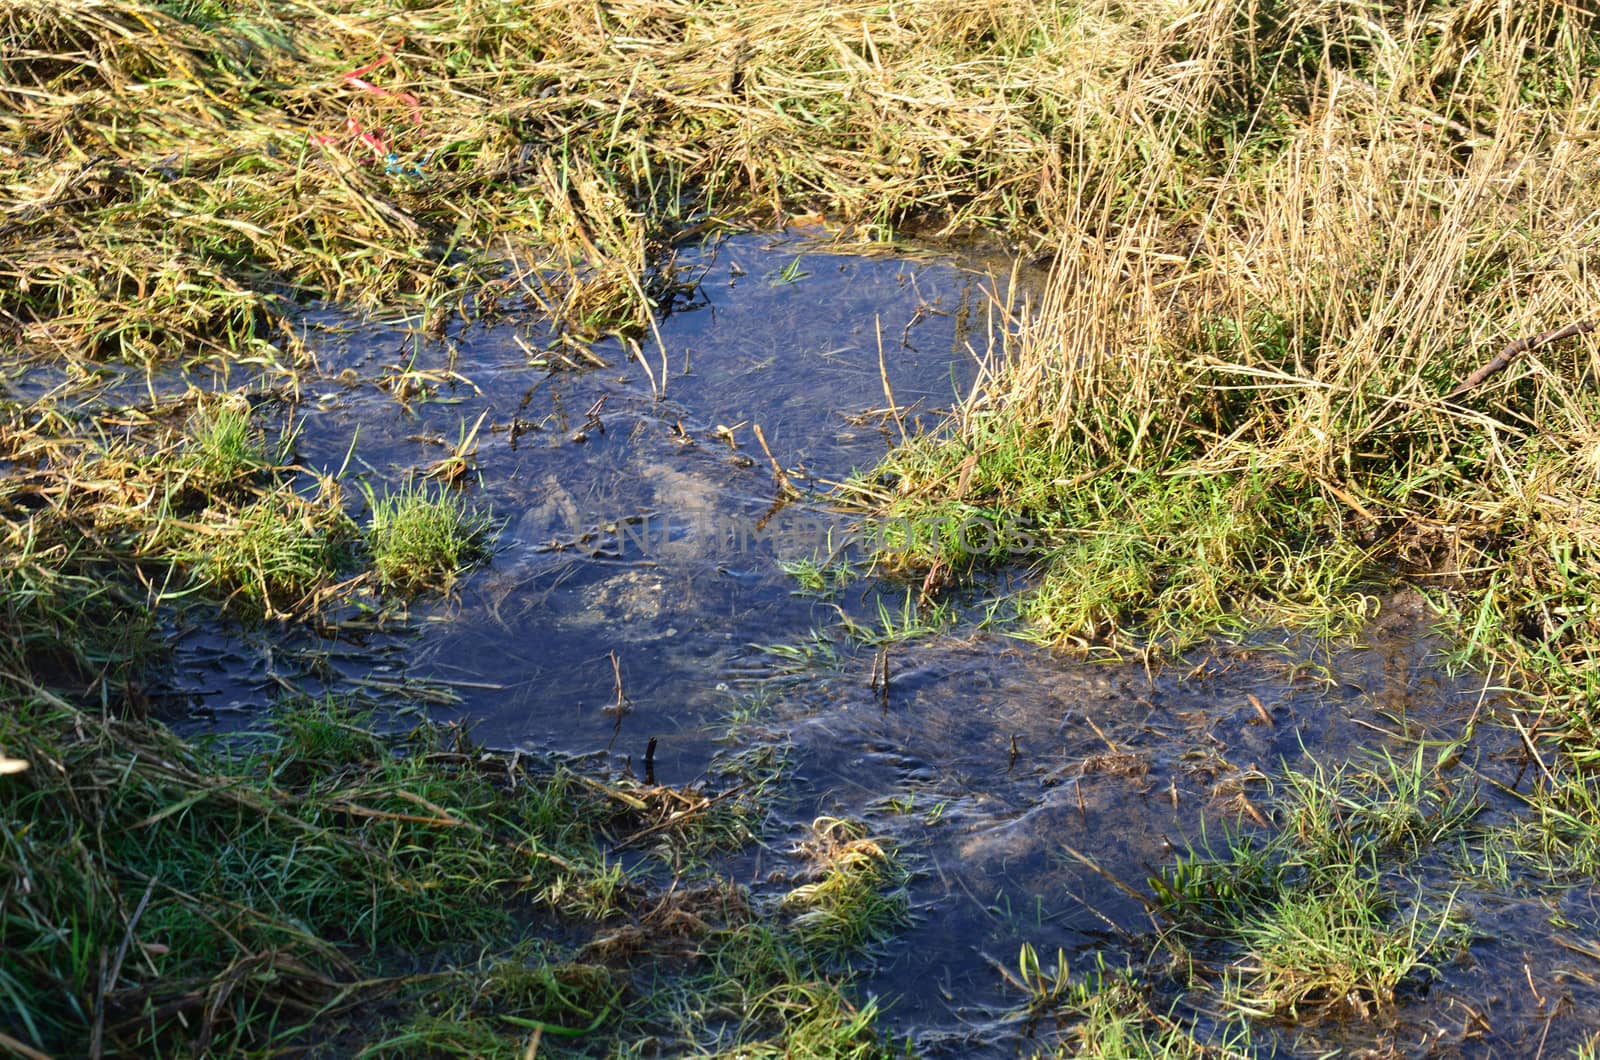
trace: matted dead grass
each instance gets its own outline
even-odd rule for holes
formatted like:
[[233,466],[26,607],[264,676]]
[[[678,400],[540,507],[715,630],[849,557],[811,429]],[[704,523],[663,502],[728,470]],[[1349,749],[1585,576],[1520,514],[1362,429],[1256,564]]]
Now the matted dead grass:
[[[1090,53],[1137,71],[1148,48],[1102,19],[1070,18],[1052,4],[868,4],[566,3],[169,5],[113,0],[83,4],[1,4],[0,101],[0,271],[7,344],[35,353],[146,358],[295,351],[293,339],[275,326],[289,302],[324,299],[370,306],[408,304],[425,320],[501,298],[496,282],[515,275],[522,292],[584,333],[638,329],[670,263],[669,241],[719,211],[741,216],[803,206],[883,230],[917,216],[954,230],[980,223],[1019,233],[1033,229],[1071,189],[1069,156],[1106,153],[1074,66]],[[1180,105],[1163,69],[1148,73],[1150,111]]]

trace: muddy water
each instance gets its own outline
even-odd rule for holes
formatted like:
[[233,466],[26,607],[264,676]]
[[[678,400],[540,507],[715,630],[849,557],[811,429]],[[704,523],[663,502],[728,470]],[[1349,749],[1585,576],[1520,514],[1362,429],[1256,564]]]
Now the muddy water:
[[[1418,602],[1387,598],[1359,643],[1330,649],[1285,638],[1211,647],[1167,668],[1072,660],[993,634],[948,633],[890,647],[888,701],[871,687],[875,652],[843,641],[806,663],[757,645],[814,645],[813,630],[837,629],[841,610],[871,624],[881,602],[897,613],[906,589],[865,580],[829,602],[798,596],[779,562],[849,555],[850,521],[815,498],[779,505],[772,460],[797,484],[816,489],[874,462],[904,430],[930,426],[971,381],[990,334],[983,276],[955,265],[905,257],[845,258],[792,239],[748,236],[685,252],[680,264],[700,285],[659,322],[664,349],[645,343],[649,372],[620,346],[596,347],[606,366],[557,371],[537,318],[420,343],[398,328],[330,326],[307,332],[320,364],[296,408],[298,459],[312,469],[354,468],[380,490],[448,455],[477,426],[468,495],[491,507],[504,524],[495,556],[446,598],[419,602],[403,623],[348,620],[322,637],[289,644],[271,631],[176,629],[189,708],[206,724],[242,725],[280,679],[432,691],[434,714],[466,721],[486,744],[607,756],[612,767],[638,766],[653,739],[657,780],[691,784],[720,751],[762,742],[785,746],[793,769],[773,836],[726,867],[759,892],[780,892],[785,849],[817,813],[863,818],[910,861],[915,923],[864,965],[863,987],[889,1006],[890,1024],[928,1056],[1011,1056],[1053,1049],[1057,1028],[1019,1021],[1020,995],[1005,981],[1023,941],[1088,971],[1096,955],[1138,967],[1152,954],[1150,917],[1113,879],[1145,894],[1144,877],[1190,845],[1271,811],[1267,777],[1315,762],[1331,767],[1387,748],[1406,756],[1419,740],[1449,741],[1502,705],[1481,675],[1447,673]],[[1392,1013],[1256,1029],[1261,1054],[1528,1055],[1569,1051],[1600,1011],[1596,960],[1554,943],[1553,918],[1579,949],[1600,927],[1586,892],[1546,895],[1516,882],[1464,883],[1443,856],[1417,871],[1473,923],[1472,943]],[[1465,750],[1458,777],[1481,793],[1483,826],[1509,818],[1530,780],[1516,743],[1489,734]],[[1155,1004],[1214,1029],[1216,1000],[1172,997]]]

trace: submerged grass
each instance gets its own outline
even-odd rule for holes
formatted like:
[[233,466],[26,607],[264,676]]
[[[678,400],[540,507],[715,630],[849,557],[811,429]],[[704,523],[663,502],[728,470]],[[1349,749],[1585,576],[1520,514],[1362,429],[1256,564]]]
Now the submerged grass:
[[1436,848],[1445,849],[1467,827],[1475,811],[1474,803],[1437,775],[1420,750],[1413,761],[1398,762],[1386,755],[1368,767],[1289,773],[1278,807],[1278,829],[1265,837],[1230,838],[1221,857],[1208,850],[1196,852],[1149,880],[1168,925],[1168,943],[1204,962],[1223,961],[1224,994],[1229,1004],[1255,1017],[1296,1017],[1335,1006],[1352,1006],[1360,1013],[1393,1005],[1400,984],[1431,975],[1429,962],[1463,941],[1450,916],[1450,900],[1432,899],[1409,867]]
[[1101,951],[1087,968],[1073,969],[1062,952],[1048,968],[1030,944],[1023,946],[1017,975],[1005,977],[1025,1001],[1024,1015],[1033,1023],[1053,1018],[1066,1024],[1061,1055],[1113,1056],[1233,1057],[1302,1049],[1292,1036],[1297,1029],[1341,1020],[1383,1025],[1409,997],[1425,994],[1442,966],[1467,950],[1471,933],[1455,899],[1466,878],[1455,871],[1457,847],[1479,851],[1499,845],[1494,829],[1474,823],[1481,806],[1439,756],[1421,748],[1403,760],[1381,752],[1360,763],[1285,771],[1270,799],[1271,820],[1253,811],[1257,826],[1231,829],[1219,844],[1203,839],[1147,878],[1150,898],[1141,898],[1157,927],[1153,934],[1126,938],[1128,956],[1120,967]]
[[837,957],[881,941],[909,919],[908,900],[902,888],[907,875],[892,852],[880,842],[867,836],[858,824],[835,818],[818,818],[812,825],[813,837],[801,849],[817,866],[818,878],[794,889],[784,897],[784,905],[795,912],[793,927],[803,944],[827,957]]
[[1045,968],[1033,946],[1024,942],[1020,952],[1017,977],[1011,977],[1013,985],[1029,997],[1028,1012],[1032,1021],[1052,1013],[1072,1021],[1064,1043],[1051,1054],[1035,1053],[1036,1058],[1045,1056],[1093,1058],[1099,1060],[1202,1060],[1253,1056],[1247,1029],[1233,1029],[1215,1041],[1201,1042],[1178,1020],[1156,1009],[1149,987],[1131,968],[1113,970],[1106,966],[1103,955],[1097,955],[1096,967],[1086,974],[1073,975],[1063,952],[1057,951],[1055,965]]

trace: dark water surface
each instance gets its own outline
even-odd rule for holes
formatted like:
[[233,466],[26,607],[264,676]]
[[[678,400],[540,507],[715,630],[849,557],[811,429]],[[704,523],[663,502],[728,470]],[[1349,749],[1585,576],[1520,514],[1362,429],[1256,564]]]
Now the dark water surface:
[[[663,783],[684,783],[703,770],[709,749],[701,728],[727,710],[730,680],[748,671],[757,644],[793,639],[830,615],[799,597],[777,561],[826,557],[843,546],[850,521],[814,502],[779,505],[772,458],[799,484],[820,485],[876,463],[901,428],[886,411],[885,374],[907,430],[933,424],[970,385],[989,332],[984,276],[954,267],[897,257],[861,258],[814,252],[803,243],[742,236],[681,257],[679,266],[703,277],[698,297],[659,322],[667,357],[649,340],[642,351],[666,397],[656,401],[649,374],[622,349],[599,347],[609,367],[553,373],[537,364],[542,337],[502,325],[422,349],[412,370],[459,377],[407,406],[370,381],[411,355],[403,335],[352,334],[319,356],[325,376],[361,379],[356,385],[323,385],[316,413],[307,410],[297,450],[310,467],[338,468],[351,448],[385,480],[395,481],[447,454],[484,412],[470,493],[505,523],[493,562],[464,581],[448,603],[418,609],[419,629],[404,651],[409,675],[451,684],[479,738],[490,744],[640,754],[649,738],[658,738],[657,773]],[[617,721],[613,652],[631,709]]]
[[[990,338],[987,280],[975,270],[904,256],[840,257],[795,240],[747,235],[684,254],[680,267],[701,272],[698,294],[659,321],[666,355],[649,340],[642,348],[665,398],[626,349],[600,345],[606,368],[550,371],[539,323],[501,324],[419,344],[402,329],[362,325],[308,332],[320,366],[294,409],[297,459],[313,470],[351,466],[381,491],[445,456],[478,425],[468,493],[504,521],[496,555],[445,599],[417,603],[405,627],[360,633],[360,622],[297,646],[262,632],[179,629],[182,683],[198,725],[246,725],[278,678],[437,690],[436,715],[468,721],[481,743],[641,761],[651,739],[660,783],[692,784],[722,751],[760,743],[785,748],[792,770],[773,836],[726,867],[760,893],[807,821],[822,813],[860,818],[909,860],[915,923],[871,961],[862,986],[889,1006],[890,1024],[930,1056],[1012,1056],[1052,1050],[1052,1026],[1026,1027],[1013,1013],[1023,999],[1005,982],[1023,942],[1089,970],[1096,952],[1136,963],[1149,956],[1149,916],[1112,878],[1146,894],[1145,878],[1179,852],[1270,805],[1269,777],[1459,739],[1470,717],[1502,706],[1482,675],[1447,672],[1418,600],[1387,598],[1358,643],[1332,649],[1286,637],[1210,647],[1166,668],[1070,659],[996,634],[942,634],[890,647],[888,702],[872,688],[875,650],[839,639],[810,666],[754,645],[809,645],[845,611],[870,625],[881,604],[900,615],[907,588],[861,581],[830,602],[799,596],[779,562],[847,555],[851,519],[814,499],[782,505],[755,427],[795,482],[819,486],[874,464],[902,429],[886,411],[885,374],[909,431],[931,426],[971,383]],[[1442,864],[1421,870],[1473,925],[1472,944],[1394,1012],[1257,1032],[1257,1048],[1289,1055],[1568,1055],[1600,1011],[1600,948],[1582,950],[1600,931],[1589,888],[1549,894],[1509,881],[1464,884]],[[1484,827],[1510,818],[1530,781],[1520,746],[1487,724],[1463,754],[1459,781],[1481,790]],[[1178,1008],[1204,1030],[1218,1018]],[[618,672],[629,709],[616,712]]]

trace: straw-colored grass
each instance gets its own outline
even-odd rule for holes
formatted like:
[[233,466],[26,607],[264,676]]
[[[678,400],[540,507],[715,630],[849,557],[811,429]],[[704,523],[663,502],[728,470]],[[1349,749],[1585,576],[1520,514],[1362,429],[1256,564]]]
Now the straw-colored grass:
[[[1094,137],[1064,157],[1059,196],[1036,203],[1057,255],[1043,293],[1005,305],[1014,328],[996,371],[965,406],[953,437],[915,445],[889,462],[899,486],[876,500],[905,519],[978,517],[1025,528],[1047,576],[1026,610],[1046,640],[1145,645],[1261,621],[1343,625],[1370,610],[1369,593],[1398,573],[1419,579],[1460,615],[1474,647],[1550,672],[1570,691],[1594,665],[1593,568],[1586,543],[1597,534],[1595,336],[1582,327],[1600,319],[1600,286],[1593,272],[1600,75],[1595,14],[1575,4],[1349,3],[1221,4],[1077,5],[1072,34],[1101,22],[1117,28],[1062,71],[1082,109],[1065,135]],[[1567,337],[1523,351],[1475,386],[1463,384],[1511,343],[1570,325]],[[950,546],[901,558],[958,570],[992,558]]]
[[406,301],[429,323],[516,296],[545,306],[581,334],[642,328],[648,301],[671,288],[668,240],[719,207],[740,213],[813,205],[845,220],[890,225],[914,215],[1016,227],[1064,194],[1061,132],[1074,123],[1074,86],[1059,75],[1072,53],[1106,44],[1052,5],[832,4],[809,8],[719,3],[378,4],[305,8],[283,1],[246,6],[101,0],[90,4],[0,3],[0,138],[13,145],[0,152],[0,311],[11,344],[29,351],[143,357],[250,352],[292,358],[296,341],[278,325],[289,300],[324,299],[370,306]]

